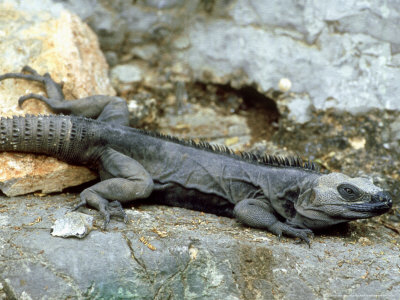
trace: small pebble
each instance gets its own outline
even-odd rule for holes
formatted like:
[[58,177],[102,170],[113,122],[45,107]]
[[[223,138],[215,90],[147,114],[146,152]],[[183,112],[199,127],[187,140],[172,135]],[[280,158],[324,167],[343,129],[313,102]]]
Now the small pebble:
[[291,81],[287,78],[281,78],[278,85],[280,91],[284,92],[288,92],[291,88],[292,84]]

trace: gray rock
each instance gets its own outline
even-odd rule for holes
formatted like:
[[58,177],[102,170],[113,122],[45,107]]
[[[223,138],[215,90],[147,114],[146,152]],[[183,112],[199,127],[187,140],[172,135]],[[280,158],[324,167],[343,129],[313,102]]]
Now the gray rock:
[[152,61],[158,58],[158,52],[159,50],[157,46],[153,44],[149,44],[149,45],[138,46],[130,48],[130,52],[134,58],[139,58],[144,60],[145,61]]
[[[228,21],[218,20],[206,21],[200,18],[188,29],[192,47],[186,51],[178,53],[178,57],[190,66],[198,80],[208,80],[212,73],[212,80],[219,83],[230,83],[240,86],[256,83],[262,91],[277,87],[280,78],[285,77],[289,78],[293,83],[292,92],[309,94],[315,108],[323,110],[333,107],[337,109],[357,113],[365,112],[372,108],[400,109],[400,102],[397,101],[398,87],[394,82],[400,79],[400,74],[396,69],[389,65],[391,60],[390,43],[382,42],[366,35],[334,34],[325,29],[319,35],[319,48],[313,47],[286,35],[262,30],[258,28],[238,26]],[[238,72],[244,73],[237,79],[231,75]]]
[[123,65],[118,65],[114,67],[111,71],[111,79],[112,81],[117,80],[122,83],[132,83],[139,82],[142,80],[143,76],[141,68],[135,65],[131,64],[125,64]]
[[[262,299],[278,298],[293,299],[316,298],[371,297],[396,298],[400,292],[396,262],[398,258],[400,238],[379,224],[362,221],[353,223],[349,229],[344,229],[325,235],[316,235],[310,248],[304,244],[295,244],[293,239],[283,238],[281,242],[274,236],[262,231],[241,226],[235,220],[183,209],[160,206],[142,206],[136,210],[127,209],[129,224],[112,220],[107,231],[93,231],[84,239],[63,239],[51,236],[52,219],[61,217],[69,206],[70,195],[56,195],[47,197],[11,198],[0,197],[1,216],[9,217],[8,222],[0,224],[0,281],[7,298],[55,299],[80,298],[114,299],[118,298],[151,299]],[[103,223],[98,213],[85,209],[85,213],[94,214],[96,223]]]
[[[278,1],[267,1],[245,0],[217,2],[147,1],[131,4],[124,1],[113,1],[111,5],[103,1],[82,1],[70,0],[63,3],[89,22],[99,35],[103,47],[107,49],[131,49],[152,45],[160,50],[152,52],[152,61],[157,61],[158,65],[185,63],[194,80],[216,83],[228,83],[237,88],[255,84],[261,93],[265,93],[270,89],[278,89],[278,81],[285,76],[293,83],[291,92],[302,94],[306,93],[317,110],[333,109],[339,111],[347,111],[355,114],[367,112],[374,108],[400,110],[399,94],[400,40],[397,31],[400,15],[396,2],[356,1],[332,1],[300,3],[292,0]],[[301,123],[308,121],[307,110],[291,110],[291,118]]]
[[391,139],[397,142],[398,141],[400,141],[400,119],[391,124],[390,128],[392,135]]
[[311,118],[311,113],[310,111],[312,106],[312,102],[310,98],[306,95],[301,96],[299,95],[294,96],[296,97],[290,98],[286,98],[287,104],[286,104],[289,111],[289,118],[293,121],[297,123],[301,123],[302,124],[308,122]]
[[7,300],[7,296],[3,288],[3,286],[1,282],[0,284],[0,299],[3,300]]

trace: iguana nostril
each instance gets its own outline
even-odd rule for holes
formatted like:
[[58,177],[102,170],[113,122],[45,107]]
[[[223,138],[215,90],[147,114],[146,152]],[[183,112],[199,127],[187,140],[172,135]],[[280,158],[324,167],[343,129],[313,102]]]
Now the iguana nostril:
[[392,201],[392,199],[391,195],[387,192],[383,191],[377,193],[371,197],[371,202],[373,203],[382,202],[386,202],[391,205]]

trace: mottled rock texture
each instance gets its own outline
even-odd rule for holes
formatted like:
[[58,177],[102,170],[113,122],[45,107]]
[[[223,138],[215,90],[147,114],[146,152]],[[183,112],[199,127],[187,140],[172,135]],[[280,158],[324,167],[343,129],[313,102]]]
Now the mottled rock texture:
[[[40,73],[49,72],[55,80],[64,82],[64,92],[67,99],[73,99],[95,94],[115,94],[107,75],[107,64],[99,48],[96,36],[86,24],[82,23],[78,17],[56,5],[51,4],[47,10],[41,11],[34,5],[34,1],[18,4],[8,2],[0,2],[0,54],[0,73],[13,72],[19,72],[25,64],[34,68]],[[40,156],[1,153],[0,158],[0,188],[6,195],[15,195],[24,194],[35,191],[50,192],[59,191],[68,186],[77,185],[95,178],[95,174],[83,167],[69,166],[52,158]],[[22,109],[18,107],[18,97],[28,93],[43,93],[43,87],[39,84],[22,80],[8,79],[0,83],[0,116],[6,116],[45,113],[51,113],[45,105],[35,100],[26,101]]]
[[[373,298],[396,299],[400,292],[398,283],[399,235],[376,223],[354,222],[348,227],[315,237],[310,248],[305,244],[295,244],[293,239],[284,238],[280,241],[274,236],[261,231],[244,227],[235,220],[183,209],[158,206],[143,206],[136,210],[127,209],[129,220],[127,224],[112,221],[107,231],[94,230],[84,239],[66,239],[50,236],[49,231],[54,219],[62,218],[68,207],[77,202],[76,195],[55,195],[57,196],[0,198],[0,281],[10,298],[22,299],[71,299],[228,299],[314,299]],[[96,224],[101,225],[102,221],[95,212]]]
[[240,0],[230,1],[137,1],[133,3],[121,0],[110,3],[104,0],[92,1],[63,0],[65,6],[73,10],[89,23],[99,36],[102,47],[115,64],[119,61],[114,58],[135,58],[175,70],[180,68],[194,80],[216,83],[228,83],[235,87],[255,85],[262,94],[272,88],[277,89],[280,78],[288,78],[292,83],[291,91],[302,95],[302,105],[289,105],[293,119],[302,122],[308,121],[310,109],[324,110],[329,108],[352,113],[364,113],[374,108],[400,110],[399,92],[400,42],[397,32],[400,15],[397,1],[295,1],[291,0],[279,1]]

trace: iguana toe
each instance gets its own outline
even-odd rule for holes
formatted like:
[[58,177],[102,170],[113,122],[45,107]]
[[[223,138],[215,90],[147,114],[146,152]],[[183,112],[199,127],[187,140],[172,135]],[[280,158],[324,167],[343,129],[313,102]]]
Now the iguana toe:
[[104,217],[105,220],[104,221],[102,228],[104,230],[106,230],[110,222],[110,214],[106,211],[102,212],[101,210],[100,212]]
[[48,98],[38,94],[31,93],[20,97],[18,100],[18,106],[21,108],[23,104],[26,100],[33,99],[41,100],[47,104],[48,104],[49,99]]
[[294,237],[298,237],[299,239],[296,243],[306,242],[309,247],[311,247],[311,243],[309,237],[313,238],[314,237],[314,233],[309,229],[294,229],[296,230],[293,234]]
[[29,66],[25,66],[22,68],[22,72],[30,73],[30,74],[34,75],[41,76],[36,70]]
[[128,217],[119,201],[113,201],[108,204],[108,211],[109,211],[111,216],[114,216],[119,217],[123,219],[125,223],[127,223]]

